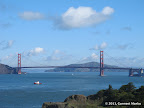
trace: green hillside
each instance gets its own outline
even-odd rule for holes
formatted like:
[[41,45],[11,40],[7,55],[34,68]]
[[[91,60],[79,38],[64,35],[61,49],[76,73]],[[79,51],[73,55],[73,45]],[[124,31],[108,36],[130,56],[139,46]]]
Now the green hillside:
[[[51,69],[44,71],[47,72],[99,72],[100,70],[99,69],[91,68],[54,68],[56,69]],[[96,62],[87,62],[89,63],[77,64],[73,64],[67,65],[65,66],[74,67],[100,67],[100,63]],[[128,70],[120,69],[122,70],[118,69],[116,70],[110,69],[105,69],[106,72],[116,72],[114,71],[120,72],[124,72]],[[119,66],[108,65],[106,64],[105,63],[104,67],[115,67],[115,68]]]

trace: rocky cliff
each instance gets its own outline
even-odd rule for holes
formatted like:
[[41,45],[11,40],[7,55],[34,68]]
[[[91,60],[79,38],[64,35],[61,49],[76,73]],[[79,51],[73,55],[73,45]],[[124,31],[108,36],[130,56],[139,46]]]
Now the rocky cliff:
[[70,96],[63,101],[65,102],[47,102],[43,103],[42,108],[97,108],[98,107],[98,103],[94,101],[90,100],[91,99],[83,95],[73,95],[71,96]]
[[16,68],[13,68],[7,65],[1,64],[0,65],[0,74],[17,74]]

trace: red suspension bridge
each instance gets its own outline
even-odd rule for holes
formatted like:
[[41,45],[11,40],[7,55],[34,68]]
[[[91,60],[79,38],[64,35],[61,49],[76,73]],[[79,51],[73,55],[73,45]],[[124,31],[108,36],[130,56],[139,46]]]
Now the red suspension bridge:
[[137,72],[139,77],[140,76],[143,74],[143,69],[142,68],[138,69],[139,68],[134,68],[120,67],[104,67],[104,51],[100,51],[100,66],[98,67],[84,66],[86,67],[76,66],[24,66],[26,67],[21,66],[21,54],[18,54],[18,68],[17,66],[18,70],[18,74],[19,74],[23,73],[21,71],[22,68],[87,68],[100,69],[100,76],[104,76],[104,70],[107,69],[119,69],[128,70],[129,72],[129,76],[133,76],[135,71],[136,72]]

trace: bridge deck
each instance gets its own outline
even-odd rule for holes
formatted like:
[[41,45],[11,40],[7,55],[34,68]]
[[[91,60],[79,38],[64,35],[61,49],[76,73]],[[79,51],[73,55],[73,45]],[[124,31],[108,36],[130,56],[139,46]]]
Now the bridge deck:
[[[72,66],[33,66],[29,67],[20,67],[23,68],[91,68],[100,69],[100,67],[86,67]],[[121,69],[128,70],[133,68],[129,68],[119,67],[105,67],[101,69]],[[15,68],[17,68],[16,66]],[[136,69],[136,68],[135,67],[135,69]],[[138,69],[138,68],[137,67],[137,69]]]

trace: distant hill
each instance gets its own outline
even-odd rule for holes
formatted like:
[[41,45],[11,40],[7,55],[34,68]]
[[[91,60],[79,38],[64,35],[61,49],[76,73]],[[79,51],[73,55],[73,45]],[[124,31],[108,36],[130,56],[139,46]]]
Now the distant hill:
[[[99,69],[89,68],[54,68],[56,69],[51,69],[44,71],[47,72],[99,72],[100,70]],[[65,66],[78,67],[99,67],[100,65],[100,63],[96,62],[87,62],[89,63],[77,64],[73,64],[67,65]],[[128,71],[123,69],[123,70],[118,69],[116,70],[110,69],[106,69],[103,71],[110,72],[115,72],[115,71],[119,72],[123,72]],[[104,67],[115,67],[115,68],[119,66],[116,66],[104,64]]]
[[0,65],[0,74],[17,74],[16,69],[17,68],[13,68],[7,65],[1,64]]

